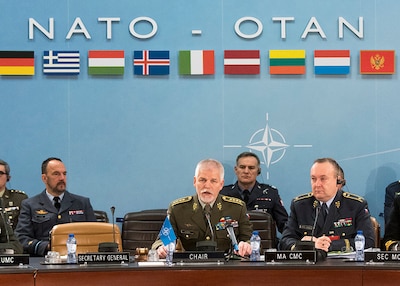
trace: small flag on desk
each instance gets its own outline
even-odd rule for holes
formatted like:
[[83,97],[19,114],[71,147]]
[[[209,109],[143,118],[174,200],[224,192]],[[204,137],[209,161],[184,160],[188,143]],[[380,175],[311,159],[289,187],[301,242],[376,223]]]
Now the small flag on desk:
[[173,229],[168,216],[167,216],[163,224],[159,234],[160,238],[162,241],[164,245],[168,245],[170,243],[175,241],[176,240],[176,236]]

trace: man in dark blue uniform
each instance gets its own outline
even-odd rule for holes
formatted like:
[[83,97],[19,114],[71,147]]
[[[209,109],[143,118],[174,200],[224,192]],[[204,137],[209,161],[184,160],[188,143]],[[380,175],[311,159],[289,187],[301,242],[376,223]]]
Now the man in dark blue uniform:
[[385,228],[385,232],[384,236],[383,241],[384,250],[390,250],[399,251],[400,249],[400,195],[393,196],[394,197],[389,218],[388,219]]
[[71,222],[96,221],[95,215],[92,207],[89,198],[84,197],[73,194],[66,191],[67,172],[63,162],[58,158],[48,158],[42,164],[42,180],[47,188],[41,193],[23,201],[19,218],[16,230],[17,237],[23,246],[25,252],[35,256],[44,256],[50,248],[49,234],[54,225]]
[[340,174],[340,168],[337,162],[330,158],[323,158],[315,160],[310,172],[312,192],[296,197],[291,204],[291,211],[288,222],[283,232],[280,247],[284,250],[291,250],[296,249],[296,244],[301,244],[300,241],[314,241],[316,249],[320,249],[326,252],[331,251],[351,250],[350,246],[354,248],[354,238],[358,230],[362,230],[365,237],[365,248],[374,247],[374,232],[368,209],[367,203],[362,197],[340,190],[343,183]]
[[267,184],[261,184],[256,179],[261,172],[260,161],[256,154],[249,152],[244,152],[239,154],[236,160],[236,165],[234,169],[237,179],[236,184],[224,186],[220,193],[223,195],[234,197],[245,201],[247,210],[259,210],[267,212],[271,214],[277,226],[277,228],[281,234],[288,218],[288,214],[283,204],[279,194],[278,189]]

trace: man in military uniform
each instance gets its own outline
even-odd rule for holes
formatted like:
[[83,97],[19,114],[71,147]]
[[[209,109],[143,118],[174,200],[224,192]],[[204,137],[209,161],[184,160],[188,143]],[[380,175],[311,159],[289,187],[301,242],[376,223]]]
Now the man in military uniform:
[[[220,195],[219,193],[224,183],[224,169],[221,163],[212,159],[207,159],[199,162],[196,168],[194,179],[194,186],[196,189],[196,195],[192,196],[188,196],[174,201],[169,206],[168,212],[171,224],[184,249],[188,251],[193,251],[197,250],[198,242],[207,241],[215,241],[217,245],[217,250],[228,252],[232,244],[231,240],[228,236],[226,229],[216,227],[225,219],[230,218],[234,227],[234,231],[238,242],[238,254],[242,256],[251,254],[251,248],[249,242],[252,232],[252,226],[246,214],[246,208],[244,202],[238,199]],[[156,249],[160,257],[165,259],[166,253],[166,247],[162,245],[161,240],[157,240],[151,248]],[[206,219],[209,214],[210,223]]]
[[291,250],[296,249],[296,244],[301,244],[300,241],[314,241],[316,249],[320,249],[326,252],[331,251],[340,251],[345,249],[350,250],[350,246],[355,249],[354,242],[354,238],[358,230],[362,230],[365,237],[365,248],[374,247],[374,232],[368,209],[367,202],[361,197],[341,190],[342,181],[339,176],[339,166],[337,162],[330,158],[322,158],[315,160],[310,172],[312,192],[295,198],[291,204],[291,212],[286,226],[284,230],[280,244],[281,249],[286,250]]
[[385,227],[385,233],[383,239],[382,244],[384,248],[383,250],[390,250],[399,251],[400,249],[400,196],[396,195],[393,200],[391,212]]
[[9,189],[6,186],[7,182],[9,182],[11,178],[9,164],[3,160],[0,159],[0,198],[2,198],[0,206],[0,209],[4,209],[5,218],[7,222],[11,227],[13,229],[15,229],[17,224],[21,206],[21,202],[28,197],[24,192],[19,190]]
[[236,166],[233,168],[237,177],[237,182],[232,185],[228,185],[223,187],[220,194],[238,198],[246,202],[247,210],[260,210],[271,214],[276,224],[278,230],[281,234],[288,218],[288,214],[279,195],[278,189],[267,184],[261,184],[256,179],[261,172],[260,161],[256,154],[249,152],[244,152],[239,154],[236,160]]
[[21,212],[16,230],[17,237],[23,246],[25,252],[33,256],[44,256],[50,248],[49,234],[54,225],[71,222],[96,221],[95,215],[91,204],[89,198],[84,197],[73,194],[66,191],[67,175],[67,171],[61,159],[52,157],[45,160],[42,164],[42,180],[47,188],[43,192],[22,202]]

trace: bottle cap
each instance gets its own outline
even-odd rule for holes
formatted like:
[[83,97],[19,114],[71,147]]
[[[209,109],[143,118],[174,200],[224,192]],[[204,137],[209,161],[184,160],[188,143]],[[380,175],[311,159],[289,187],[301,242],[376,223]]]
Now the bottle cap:
[[358,230],[357,233],[358,234],[363,234],[363,231],[362,230]]
[[75,234],[71,233],[70,232],[69,237],[74,237],[74,235]]
[[258,235],[260,233],[256,230],[254,230],[253,233],[254,235]]

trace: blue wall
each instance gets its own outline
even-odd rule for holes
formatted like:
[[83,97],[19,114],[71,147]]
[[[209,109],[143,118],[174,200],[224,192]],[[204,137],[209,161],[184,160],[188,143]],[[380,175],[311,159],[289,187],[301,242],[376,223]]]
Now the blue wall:
[[[0,76],[1,137],[0,144],[0,157],[9,162],[13,171],[9,187],[23,189],[31,196],[41,191],[40,164],[48,156],[57,156],[63,158],[68,170],[68,190],[90,197],[95,208],[108,211],[113,204],[119,217],[127,212],[150,208],[166,208],[171,200],[194,192],[193,183],[194,167],[199,160],[210,157],[221,160],[226,168],[226,184],[235,182],[233,170],[236,154],[249,149],[247,145],[261,139],[262,133],[269,128],[274,139],[287,144],[286,149],[274,153],[269,162],[264,160],[259,180],[277,186],[288,209],[293,196],[310,191],[309,170],[314,158],[329,156],[337,159],[345,171],[348,191],[365,196],[368,200],[372,215],[378,217],[383,210],[384,187],[400,177],[400,159],[398,75],[359,75],[359,51],[365,49],[399,50],[399,2],[394,0],[325,1],[219,0],[189,1],[185,0],[109,1],[56,1],[0,1],[0,50],[31,50],[35,52],[35,76]],[[313,69],[313,52],[317,49],[349,49],[351,53],[351,73],[344,76],[315,76]],[[261,54],[261,73],[255,76],[235,76],[223,75],[223,51],[230,49],[258,49]],[[170,50],[171,63],[169,76],[143,77],[133,75],[132,60],[133,50]],[[268,53],[270,49],[306,49],[306,75],[274,76],[269,74]],[[79,50],[81,54],[81,73],[77,76],[44,76],[42,70],[42,53],[51,50]],[[179,76],[178,71],[178,50],[207,49],[215,50],[215,76]],[[87,51],[102,50],[125,50],[125,74],[121,76],[89,76],[87,70]],[[134,38],[129,32],[129,22],[140,16],[150,17],[158,23],[157,35],[147,40]],[[255,17],[263,23],[263,32],[257,39],[245,40],[234,32],[235,21],[246,16]],[[55,19],[55,36],[52,41],[36,28],[31,41],[28,36],[28,18],[33,18],[47,29],[50,17]],[[344,29],[344,38],[338,36],[338,17],[342,17],[357,28],[359,16],[364,18],[364,37],[360,39],[348,29]],[[311,33],[304,39],[300,38],[311,17],[316,17],[326,35],[326,40],[316,33]],[[92,39],[77,34],[65,39],[76,17],[81,18]],[[99,17],[119,17],[121,21],[112,25],[112,39],[106,39],[106,24],[97,21]],[[283,40],[280,35],[280,24],[271,19],[279,16],[295,17],[286,27],[287,37]],[[140,34],[147,34],[152,26],[142,22],[134,26]],[[255,25],[247,22],[240,28],[249,35],[255,31]],[[202,35],[192,36],[192,29],[202,29]]]

